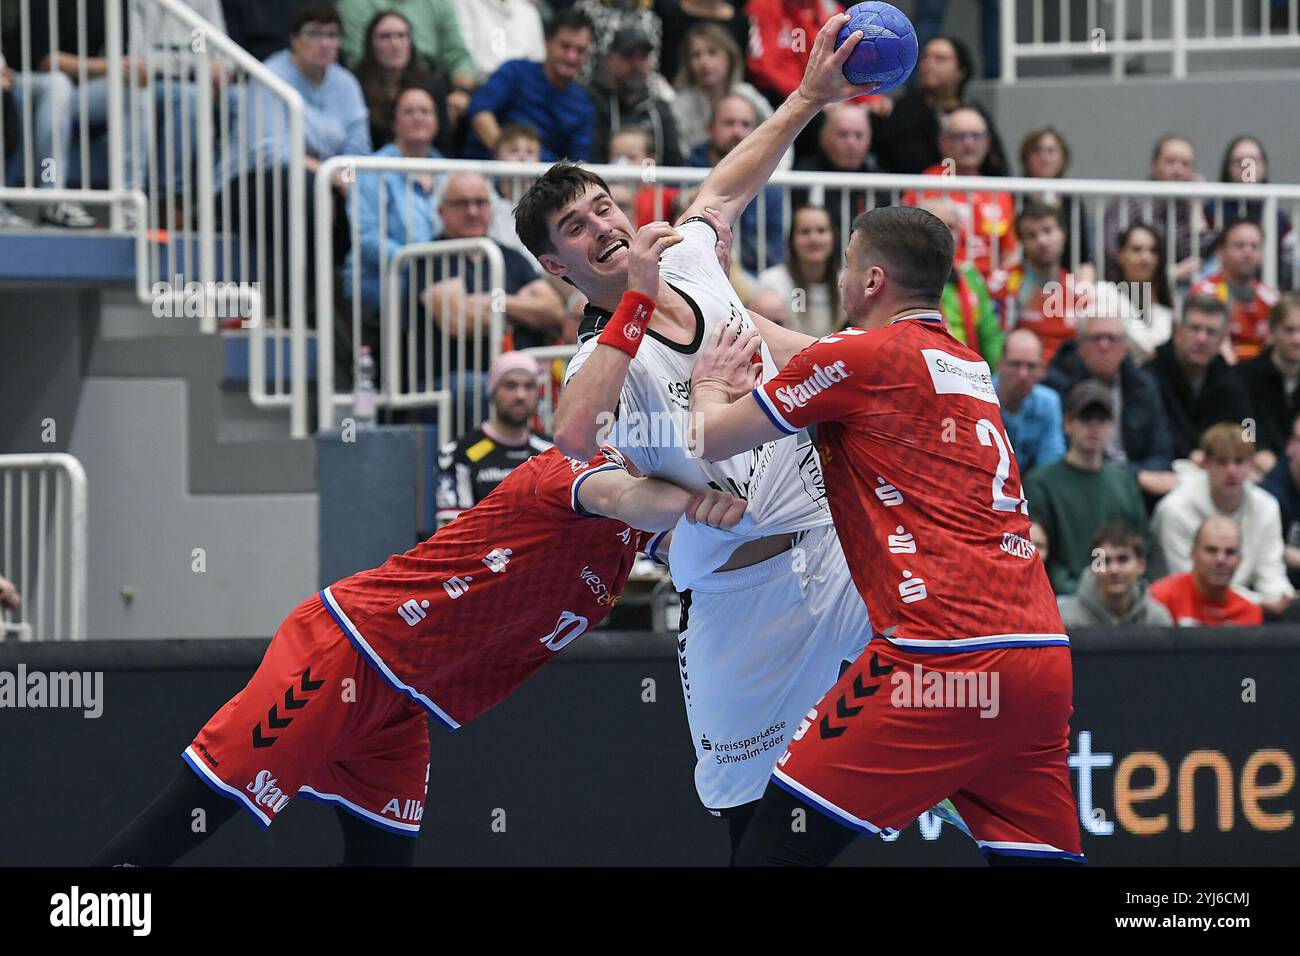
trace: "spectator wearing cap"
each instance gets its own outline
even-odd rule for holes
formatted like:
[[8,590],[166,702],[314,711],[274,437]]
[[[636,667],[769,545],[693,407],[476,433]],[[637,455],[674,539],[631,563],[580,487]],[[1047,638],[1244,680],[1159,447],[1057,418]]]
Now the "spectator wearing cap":
[[1121,522],[1112,522],[1102,527],[1092,538],[1090,570],[1082,575],[1076,593],[1061,601],[1060,612],[1067,629],[1084,627],[1171,626],[1173,621],[1169,611],[1151,597],[1145,580],[1147,545],[1145,537],[1134,528]]
[[548,162],[563,158],[590,161],[595,113],[589,94],[577,79],[589,56],[593,33],[590,19],[573,9],[558,13],[547,28],[546,59],[541,63],[519,59],[507,61],[477,90],[469,107],[471,131],[466,143],[465,158],[489,158],[505,124],[516,122],[527,124],[537,131],[542,143],[542,159]]
[[1084,380],[1069,391],[1064,402],[1064,427],[1068,449],[1061,461],[1034,469],[1022,482],[1031,521],[1042,529],[1051,546],[1046,568],[1057,596],[1073,595],[1092,558],[1091,542],[1098,529],[1112,521],[1124,521],[1145,536],[1147,529],[1147,513],[1140,490],[1132,474],[1124,468],[1106,461],[1105,450],[1115,426],[1114,400],[1110,389],[1102,383]]
[[1283,558],[1287,568],[1288,577],[1293,587],[1300,587],[1300,414],[1293,419],[1284,455],[1260,485],[1278,501],[1282,530],[1284,537]]
[[437,516],[439,527],[486,498],[518,465],[551,447],[551,442],[531,428],[537,410],[542,370],[535,359],[523,352],[509,351],[498,356],[488,370],[487,389],[491,407],[491,414],[482,424],[441,447],[438,466]]
[[1197,527],[1191,543],[1190,569],[1164,577],[1151,586],[1151,597],[1166,606],[1178,626],[1254,626],[1264,623],[1261,608],[1235,591],[1231,583],[1236,576],[1242,559],[1242,532],[1230,518],[1216,515],[1203,519]]
[[1253,358],[1261,352],[1268,339],[1269,313],[1278,300],[1278,291],[1260,280],[1259,275],[1262,259],[1263,232],[1258,223],[1247,219],[1239,219],[1226,224],[1216,239],[1215,247],[1221,268],[1192,286],[1191,294],[1215,298],[1230,309],[1230,345],[1228,352],[1233,360]]
[[998,394],[1003,425],[1022,474],[1028,474],[1035,468],[1055,463],[1065,455],[1065,449],[1060,395],[1041,383],[1045,373],[1042,345],[1037,336],[1025,329],[1016,329],[1007,335],[994,380],[994,386]]
[[1079,382],[1093,378],[1111,390],[1112,416],[1116,419],[1104,452],[1108,461],[1127,466],[1146,495],[1153,500],[1169,492],[1176,482],[1172,469],[1172,443],[1158,385],[1144,369],[1138,368],[1126,351],[1124,315],[1129,302],[1110,284],[1101,284],[1096,287],[1079,320],[1077,337],[1062,344],[1049,366],[1045,382],[1064,397]]
[[652,7],[650,0],[570,0],[572,12],[579,13],[588,18],[593,25],[593,36],[591,57],[578,79],[585,85],[590,84],[614,38],[621,30],[632,28],[639,30],[650,38],[656,64],[664,36],[662,20]]
[[1155,542],[1154,563],[1157,573],[1172,574],[1190,569],[1195,536],[1205,519],[1217,514],[1229,518],[1241,530],[1240,557],[1231,580],[1238,592],[1271,614],[1280,614],[1290,603],[1295,591],[1286,574],[1281,516],[1277,500],[1248,479],[1255,445],[1244,435],[1241,424],[1220,423],[1208,429],[1202,439],[1203,470],[1186,476],[1156,507],[1151,524]]
[[609,162],[609,143],[612,134],[629,127],[640,127],[651,136],[653,160],[659,165],[680,166],[683,156],[670,102],[657,95],[650,82],[653,66],[653,45],[648,35],[633,26],[618,31],[612,39],[605,55],[603,68],[590,89],[596,120],[592,159],[599,163]]
[[1188,299],[1174,328],[1171,340],[1158,348],[1153,359],[1146,367],[1159,386],[1173,442],[1172,454],[1175,459],[1189,458],[1207,428],[1221,422],[1234,422],[1241,426],[1251,415],[1249,396],[1244,386],[1220,353],[1228,325],[1227,307],[1217,299],[1201,296]]
[[1288,440],[1291,422],[1300,410],[1300,347],[1300,296],[1289,293],[1282,296],[1269,313],[1269,346],[1259,355],[1234,366],[1234,371],[1246,387],[1256,425],[1256,470],[1266,475],[1274,467]]

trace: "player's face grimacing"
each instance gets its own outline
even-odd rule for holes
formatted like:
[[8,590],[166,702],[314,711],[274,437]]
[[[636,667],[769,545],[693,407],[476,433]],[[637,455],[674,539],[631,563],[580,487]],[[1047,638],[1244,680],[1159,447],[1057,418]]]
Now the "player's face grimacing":
[[611,283],[626,288],[629,251],[635,230],[622,210],[605,191],[591,184],[581,195],[560,209],[552,218],[548,229],[554,253],[543,254],[539,260],[548,273],[567,278],[577,287],[590,295],[597,287]]

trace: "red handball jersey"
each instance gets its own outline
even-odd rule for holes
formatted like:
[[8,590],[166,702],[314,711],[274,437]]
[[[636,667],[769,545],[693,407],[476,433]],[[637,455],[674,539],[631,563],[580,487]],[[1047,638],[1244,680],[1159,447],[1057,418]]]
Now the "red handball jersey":
[[1075,338],[1077,331],[1077,319],[1074,308],[1076,297],[1072,275],[1062,268],[1054,282],[1049,282],[1047,286],[1030,290],[1025,284],[1025,270],[1022,264],[1007,270],[994,270],[987,283],[989,295],[1003,307],[1003,328],[1023,327],[1033,331],[1043,345],[1043,363],[1048,365],[1063,342]]
[[626,468],[621,454],[607,446],[589,462],[573,460],[551,448],[518,466],[490,495],[416,547],[374,569],[346,578],[320,592],[326,607],[352,643],[394,689],[410,697],[453,729],[500,702],[556,653],[606,617],[620,596],[638,551],[654,537],[615,520],[583,512],[577,498],[579,485],[594,473]]
[[1068,643],[1047,576],[1030,537],[1030,524],[1017,466],[1001,420],[999,404],[986,362],[951,336],[941,315],[931,313],[898,320],[876,330],[848,329],[812,343],[771,380],[753,391],[762,408],[783,432],[815,425],[832,513],[855,583],[870,609],[875,631],[906,650],[941,652]]
[[1239,361],[1259,355],[1269,340],[1268,314],[1279,299],[1277,290],[1259,280],[1253,282],[1254,297],[1248,302],[1233,297],[1221,270],[1194,284],[1189,295],[1206,295],[1217,299],[1228,306],[1230,315],[1230,337]]

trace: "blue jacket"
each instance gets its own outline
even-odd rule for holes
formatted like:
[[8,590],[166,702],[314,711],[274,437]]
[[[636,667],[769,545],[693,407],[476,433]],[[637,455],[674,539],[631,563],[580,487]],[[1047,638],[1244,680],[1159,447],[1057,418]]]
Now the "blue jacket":
[[[354,258],[359,252],[361,299],[366,306],[379,307],[382,278],[380,272],[382,252],[385,268],[404,245],[435,240],[442,232],[442,221],[434,205],[433,195],[438,189],[438,176],[427,194],[414,178],[408,194],[406,174],[395,172],[359,172],[356,179],[358,247],[348,252],[340,269],[344,296],[350,300],[354,291]],[[388,144],[372,155],[395,157],[399,155],[396,144]],[[381,206],[385,216],[384,235],[379,232]],[[437,150],[430,148],[429,158],[444,158]]]
[[[590,160],[592,156],[592,135],[595,122],[595,110],[587,91],[575,82],[558,90],[547,81],[542,63],[525,60],[511,60],[502,64],[473,95],[468,112],[470,118],[484,111],[494,114],[501,127],[512,122],[524,123],[536,130],[541,139],[541,157],[545,162],[566,158],[573,160]],[[467,139],[464,155],[467,159],[490,158],[490,153],[472,130]]]
[[[766,230],[765,238],[766,256],[764,268],[784,263],[785,247],[785,236],[782,189],[767,185],[764,189]],[[760,271],[758,261],[759,201],[757,196],[740,215],[735,235],[740,244],[740,263],[747,272],[755,275]],[[687,157],[687,166],[708,167],[714,166],[708,154],[709,142],[698,144]]]
[[[1011,413],[1004,406],[1001,412],[1003,424],[1017,461],[1022,477],[1035,467],[1051,464],[1062,459],[1066,450],[1062,422],[1061,397],[1050,388],[1038,383],[1032,390],[1016,413]],[[993,381],[996,390],[998,378],[995,374]]]
[[[1290,543],[1293,529],[1300,520],[1300,490],[1291,474],[1289,464],[1285,457],[1281,457],[1273,469],[1261,484],[1262,488],[1278,500],[1280,510],[1284,542]],[[1293,585],[1300,589],[1300,569],[1288,568],[1288,577]]]

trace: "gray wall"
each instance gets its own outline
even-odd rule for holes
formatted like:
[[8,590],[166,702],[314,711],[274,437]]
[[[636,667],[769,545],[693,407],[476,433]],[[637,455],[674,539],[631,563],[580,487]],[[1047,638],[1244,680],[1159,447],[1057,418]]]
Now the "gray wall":
[[[315,494],[249,495],[189,494],[185,382],[175,379],[92,378],[86,378],[70,449],[86,468],[89,491],[89,631],[91,639],[270,636],[291,607],[317,589],[317,499]],[[192,550],[205,549],[206,572],[192,571]],[[134,601],[123,600],[122,588],[134,589]]]

